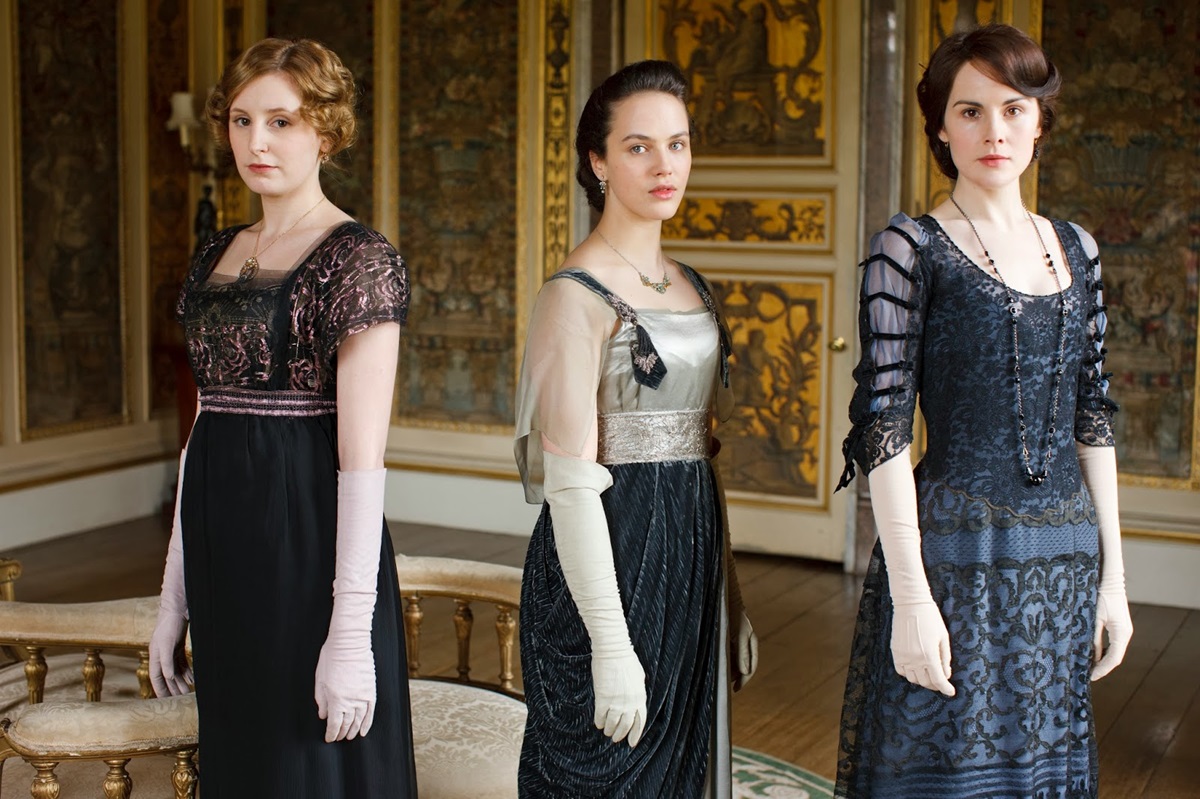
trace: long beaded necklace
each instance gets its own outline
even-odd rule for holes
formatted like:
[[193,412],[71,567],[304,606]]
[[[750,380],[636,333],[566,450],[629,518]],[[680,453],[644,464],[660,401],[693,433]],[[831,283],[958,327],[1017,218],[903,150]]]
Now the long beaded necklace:
[[637,266],[619,251],[615,247],[604,235],[597,230],[596,232],[605,243],[632,268],[636,271],[641,280],[643,286],[651,288],[660,294],[664,294],[666,290],[672,283],[664,264],[663,279],[657,282],[651,281],[649,277],[640,271]]
[[1054,451],[1053,446],[1058,412],[1063,371],[1066,339],[1067,301],[1052,256],[1032,215],[1022,201],[1022,207],[1035,231],[1044,255],[1047,267],[1054,278],[1060,305],[1058,347],[1052,380],[1052,399],[1048,412],[1048,420],[1045,437],[1045,453],[1040,471],[1034,471],[1027,436],[1026,414],[1023,396],[1018,328],[1018,307],[1015,295],[1001,274],[971,219],[951,193],[950,200],[968,223],[993,273],[1005,289],[1013,342],[1014,360],[1014,378],[1017,402],[1019,438],[1023,463],[1029,484],[1036,486],[1042,484],[1047,478]]
[[256,237],[252,255],[245,260],[239,271],[238,282],[245,282],[254,278],[258,273],[260,266],[258,257],[298,226],[300,222],[325,202],[326,197],[322,196],[320,200],[266,246],[261,251],[258,249],[264,224],[260,227]]

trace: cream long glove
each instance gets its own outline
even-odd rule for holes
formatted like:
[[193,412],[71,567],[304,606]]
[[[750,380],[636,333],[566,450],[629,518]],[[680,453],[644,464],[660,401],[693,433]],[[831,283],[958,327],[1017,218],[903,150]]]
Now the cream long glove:
[[181,512],[181,500],[187,451],[185,446],[181,451],[171,536],[169,542],[159,600],[159,607],[155,626],[149,643],[150,677],[156,696],[163,697],[188,693],[194,680],[184,652],[184,641],[189,618],[184,581]]
[[[1126,594],[1120,534],[1117,469],[1114,446],[1092,446],[1076,443],[1081,472],[1097,512],[1101,555],[1101,570],[1097,601],[1094,652],[1094,666],[1091,673],[1092,680],[1098,680],[1106,675],[1122,662],[1133,632],[1133,627]],[[1106,631],[1108,639],[1107,651],[1103,647]]]
[[758,640],[745,610],[731,544],[731,532],[722,474],[714,459],[720,450],[720,442],[714,438],[713,457],[713,472],[715,477],[724,533],[724,553],[726,565],[726,596],[729,639],[728,643],[730,671],[733,690],[737,693],[750,679],[758,667]]
[[746,685],[757,669],[758,661],[758,640],[745,610],[733,556],[727,540],[726,550],[727,562],[727,591],[728,613],[730,628],[730,661],[733,691],[738,692]]
[[595,699],[594,724],[616,743],[627,738],[630,746],[636,746],[642,735],[647,717],[647,699],[644,670],[631,643],[615,573],[614,560],[607,521],[599,494],[613,485],[611,475],[606,468],[590,460],[562,456],[546,451],[544,455],[544,495],[550,509],[557,552],[567,586],[590,638],[592,650],[591,664]]
[[910,682],[951,697],[957,692],[949,680],[952,672],[949,634],[939,608],[932,598],[922,559],[915,484],[910,463],[909,448],[905,449],[873,469],[868,475],[873,513],[884,555],[894,612],[891,640],[891,648],[896,671]]
[[333,584],[333,607],[326,640],[321,649],[315,675],[315,698],[320,718],[327,722],[325,741],[347,740],[366,735],[373,724],[376,702],[376,675],[371,636],[376,599],[382,537],[386,468],[338,472],[338,491],[335,578]]

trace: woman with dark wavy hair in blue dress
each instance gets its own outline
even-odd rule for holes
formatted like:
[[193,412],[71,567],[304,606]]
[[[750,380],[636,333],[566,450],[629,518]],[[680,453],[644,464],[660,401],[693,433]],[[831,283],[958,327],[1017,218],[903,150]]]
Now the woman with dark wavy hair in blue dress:
[[[1078,225],[1033,215],[1022,201],[1019,181],[1053,126],[1060,76],[1035,41],[1011,26],[994,25],[950,37],[934,52],[917,91],[933,157],[954,184],[949,199],[916,220],[899,213],[872,241],[860,294],[861,363],[857,366],[844,486],[858,465],[868,478],[879,539],[865,579],[845,694],[836,796],[883,799],[1076,799],[1097,796],[1097,751],[1089,685],[1120,663],[1132,632],[1123,576],[1111,414],[1103,365],[1105,322],[1098,246]],[[913,414],[918,401],[928,428],[928,446],[914,474],[910,459]]]

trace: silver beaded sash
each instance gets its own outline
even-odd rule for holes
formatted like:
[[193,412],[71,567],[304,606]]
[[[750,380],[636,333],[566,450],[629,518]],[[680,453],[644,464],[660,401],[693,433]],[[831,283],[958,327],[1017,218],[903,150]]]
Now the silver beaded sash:
[[700,460],[709,458],[709,413],[707,410],[632,412],[598,414],[598,447],[597,462],[606,465],[683,460]]

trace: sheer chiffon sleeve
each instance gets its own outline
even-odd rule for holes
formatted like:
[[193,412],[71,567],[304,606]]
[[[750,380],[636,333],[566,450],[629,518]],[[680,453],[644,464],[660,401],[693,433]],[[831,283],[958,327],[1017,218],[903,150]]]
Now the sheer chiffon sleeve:
[[545,437],[564,453],[577,457],[587,457],[585,450],[597,423],[597,396],[605,345],[615,329],[616,314],[604,300],[573,279],[548,280],[540,291],[531,316],[517,390],[516,406],[515,455],[528,503],[539,504],[543,501],[542,484],[543,476],[541,435]]
[[1093,237],[1083,229],[1072,223],[1088,258],[1084,287],[1085,301],[1088,305],[1087,335],[1078,383],[1078,393],[1074,424],[1074,438],[1080,443],[1090,446],[1113,446],[1112,415],[1119,408],[1107,395],[1110,373],[1103,371],[1103,363],[1107,350],[1104,345],[1107,323],[1106,307],[1103,302],[1103,287],[1098,246]]
[[855,475],[855,463],[866,474],[913,443],[913,420],[918,393],[923,330],[929,295],[929,282],[919,250],[926,240],[925,231],[914,221],[902,213],[892,218],[887,228],[873,237],[868,258],[863,263],[864,271],[860,290],[859,329],[862,357],[853,374],[856,384],[849,411],[852,427],[843,444],[845,467],[837,488],[844,488]]
[[345,339],[374,325],[387,322],[405,323],[409,297],[407,270],[400,256],[383,236],[365,227],[353,234],[339,238],[329,259],[332,268],[324,285],[324,295],[318,320],[319,334],[330,358]]

